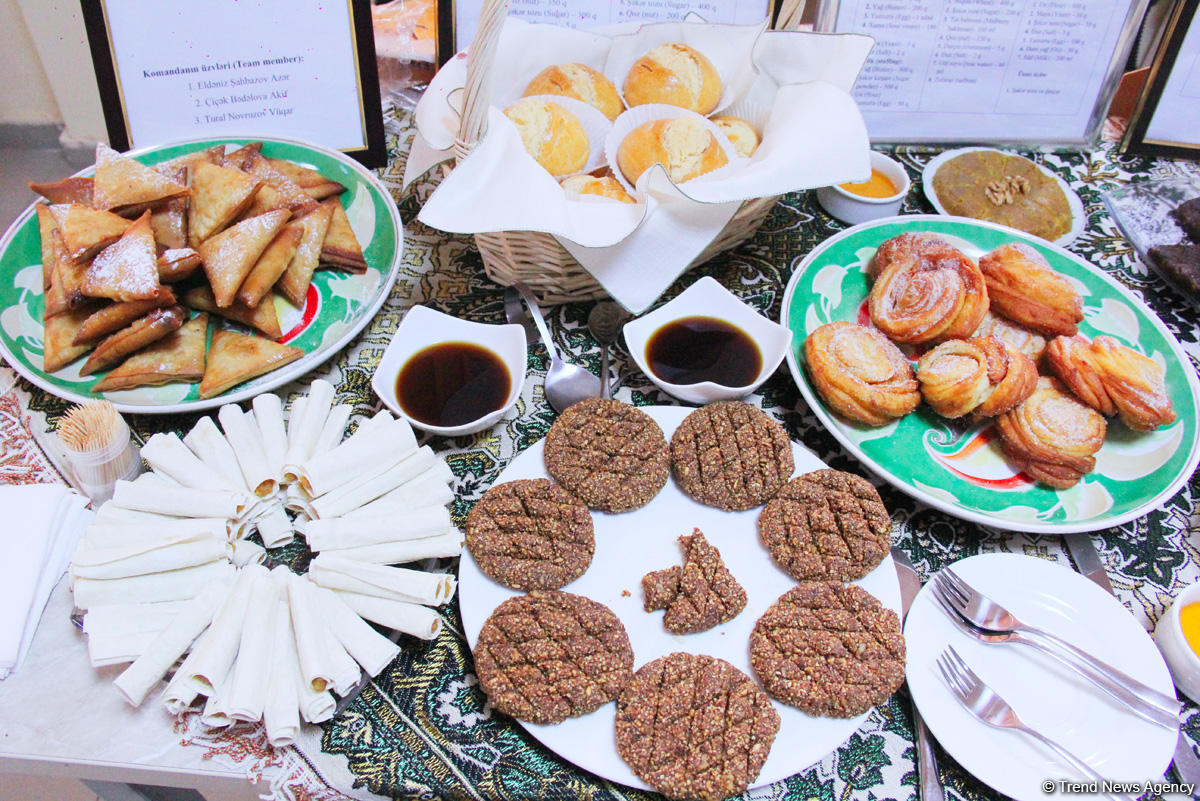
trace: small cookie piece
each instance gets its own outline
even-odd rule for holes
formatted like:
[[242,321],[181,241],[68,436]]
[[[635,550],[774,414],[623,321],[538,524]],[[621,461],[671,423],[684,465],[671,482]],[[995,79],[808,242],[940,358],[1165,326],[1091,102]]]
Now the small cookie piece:
[[592,520],[587,507],[559,486],[546,479],[508,481],[489,488],[467,515],[465,545],[484,573],[505,586],[518,590],[557,589],[571,582],[587,570],[594,552],[594,537]]
[[1171,211],[1171,215],[1192,241],[1200,244],[1200,197],[1187,200]]
[[858,716],[884,701],[903,684],[905,676],[905,645],[898,616],[861,587],[834,582],[804,582],[783,595],[757,622],[750,638],[752,668],[771,696],[814,716],[847,718]]
[[726,401],[707,405],[690,413],[674,432],[671,442],[672,467],[676,480],[685,493],[700,503],[727,511],[741,511],[761,505],[774,495],[786,482],[795,468],[792,445],[783,427],[760,409],[738,401]]
[[618,752],[636,775],[669,798],[714,801],[743,793],[758,776],[781,723],[767,695],[746,675],[724,660],[709,656],[675,652],[642,666],[618,697],[615,727]]
[[535,724],[551,724],[591,712],[617,697],[632,678],[633,653],[623,624],[610,609],[588,598],[556,590],[535,591],[503,601],[483,625],[473,652],[479,684],[497,710]]
[[746,592],[725,566],[718,549],[709,544],[700,529],[694,529],[693,534],[679,537],[679,541],[684,551],[684,566],[650,573],[643,577],[644,607],[647,612],[666,608],[663,623],[665,630],[675,634],[687,634],[705,631],[732,619],[744,609],[747,602]]
[[820,580],[852,581],[864,576],[880,564],[890,546],[891,517],[874,486],[863,477],[831,469],[822,469],[793,478],[764,508],[758,519],[759,538],[778,565],[797,581]]
[[559,416],[546,435],[544,457],[547,472],[571,493],[590,507],[616,513],[637,509],[649,502],[665,484],[670,470],[670,454],[662,430],[645,412],[618,401],[591,398],[572,405]]

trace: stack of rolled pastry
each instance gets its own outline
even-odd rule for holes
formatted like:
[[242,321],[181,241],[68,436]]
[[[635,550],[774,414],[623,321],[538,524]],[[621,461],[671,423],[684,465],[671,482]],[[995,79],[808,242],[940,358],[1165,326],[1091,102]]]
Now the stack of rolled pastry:
[[[153,470],[130,482],[118,482],[113,498],[101,507],[73,556],[70,572],[76,607],[84,611],[83,625],[93,666],[130,663],[114,684],[132,705],[140,705],[157,682],[183,657],[161,696],[167,709],[175,715],[203,701],[202,721],[212,726],[261,719],[274,746],[294,742],[301,720],[321,722],[334,714],[334,693],[345,694],[366,673],[377,676],[398,653],[398,646],[365,621],[427,640],[437,637],[443,621],[433,608],[449,601],[457,588],[452,575],[391,566],[461,553],[462,537],[451,523],[446,505],[452,498],[449,468],[426,447],[418,447],[410,425],[383,412],[361,423],[353,435],[342,440],[351,407],[333,404],[334,386],[319,379],[293,404],[286,423],[280,398],[271,394],[256,396],[249,411],[228,404],[213,418],[203,417],[187,435],[155,434],[140,454]],[[304,577],[283,567],[265,568],[266,550],[290,543],[297,529],[306,531],[310,550],[319,553]],[[257,531],[264,545],[246,538]]]
[[[1106,440],[1107,417],[1118,416],[1128,428],[1146,432],[1175,420],[1161,365],[1107,335],[1090,342],[1078,334],[1078,324],[1084,319],[1082,300],[1076,288],[1033,247],[1021,242],[1003,244],[975,261],[935,233],[905,233],[881,243],[867,269],[874,282],[867,302],[871,326],[837,320],[814,329],[805,341],[805,356],[814,386],[828,405],[842,416],[870,426],[883,426],[913,411],[923,401],[939,415],[949,418],[994,418],[1006,459],[1030,478],[1056,489],[1068,489],[1096,467],[1095,455]],[[913,368],[900,345],[927,348]]]

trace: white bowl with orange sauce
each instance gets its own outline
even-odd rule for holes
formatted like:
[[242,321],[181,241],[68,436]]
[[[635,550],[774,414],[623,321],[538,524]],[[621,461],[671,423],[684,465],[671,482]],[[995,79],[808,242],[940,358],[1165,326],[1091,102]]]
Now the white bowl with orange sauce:
[[1165,659],[1177,689],[1195,701],[1200,700],[1200,648],[1200,582],[1183,589],[1158,621],[1154,633],[1155,642]]
[[895,216],[911,186],[911,182],[903,165],[884,154],[872,150],[870,154],[871,178],[864,182],[826,186],[817,189],[817,199],[826,212],[842,222],[853,225],[884,217]]

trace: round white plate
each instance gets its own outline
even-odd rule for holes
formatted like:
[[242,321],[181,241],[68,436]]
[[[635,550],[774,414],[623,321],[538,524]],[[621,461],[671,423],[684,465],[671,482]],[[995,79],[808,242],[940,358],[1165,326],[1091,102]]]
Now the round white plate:
[[[978,720],[957,701],[943,683],[934,661],[950,644],[979,677],[1013,706],[1024,722],[1067,748],[1111,781],[1159,781],[1172,758],[1178,732],[1141,719],[1070,670],[1024,645],[984,644],[961,632],[943,613],[927,584],[912,603],[904,629],[907,647],[907,678],[912,697],[933,735],[964,768],[997,791],[1021,801],[1046,801],[1042,783],[1059,779],[1084,781],[1078,773],[1033,739],[1022,733],[994,728]],[[1049,630],[1158,690],[1175,694],[1166,664],[1152,640],[1132,614],[1114,597],[1080,574],[1046,560],[1017,554],[995,553],[974,556],[952,564],[956,574],[1028,623]]]
[[[964,147],[943,152],[931,160],[922,171],[922,186],[926,196],[939,214],[953,216],[942,205],[933,186],[933,176],[940,167],[948,161],[965,153],[979,151],[991,151],[1016,156],[1021,155],[986,147]],[[1072,224],[1070,230],[1061,237],[1052,242],[1064,248],[1072,243],[1084,229],[1087,219],[1082,203],[1076,192],[1059,176],[1043,166],[1034,162],[1038,169],[1057,182],[1064,193],[1072,213]]]
[[[757,538],[757,509],[732,514],[701,505],[684,495],[671,479],[646,507],[620,515],[593,512],[596,550],[587,573],[561,589],[604,603],[623,621],[633,649],[635,669],[661,656],[678,651],[718,656],[753,677],[749,661],[749,636],[759,617],[785,592],[796,586],[796,581],[777,567]],[[661,612],[644,613],[640,580],[645,573],[683,563],[677,537],[691,533],[697,527],[719,551],[728,568],[748,593],[747,607],[731,621],[706,632],[679,636],[664,631]],[[651,789],[635,776],[617,752],[614,733],[615,703],[608,703],[595,712],[554,725],[522,724],[526,730],[563,758],[605,779],[639,788]],[[868,715],[850,719],[815,718],[775,701],[782,725],[755,785],[766,785],[795,774],[833,751],[857,729]],[[502,601],[520,594],[486,578],[468,552],[464,551],[459,574],[459,599],[466,638],[473,648],[485,620]],[[891,556],[858,583],[889,608],[900,611],[899,587]],[[543,464],[543,439],[517,456],[495,482],[548,477]],[[640,407],[660,425],[667,439],[692,409],[683,407]],[[793,443],[797,474],[823,468],[824,464],[800,444]]]

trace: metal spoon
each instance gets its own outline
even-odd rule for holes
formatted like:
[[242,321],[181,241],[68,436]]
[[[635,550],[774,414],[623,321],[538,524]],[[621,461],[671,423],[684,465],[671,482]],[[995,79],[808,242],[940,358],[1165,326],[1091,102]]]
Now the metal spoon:
[[576,402],[600,395],[601,389],[599,378],[577,365],[564,362],[559,356],[539,307],[531,291],[525,285],[517,284],[517,289],[528,307],[542,337],[543,342],[551,359],[551,364],[546,376],[544,393],[552,408],[561,413]]
[[609,348],[616,340],[624,323],[628,318],[628,314],[617,304],[611,301],[600,301],[590,311],[587,323],[590,332],[601,348],[601,370],[602,398],[611,399],[611,386],[609,378],[610,368],[610,357]]
[[505,288],[503,301],[506,319],[508,323],[521,325],[525,330],[528,345],[536,344],[541,339],[540,334],[528,310],[523,303],[520,293],[515,287],[510,286]]

